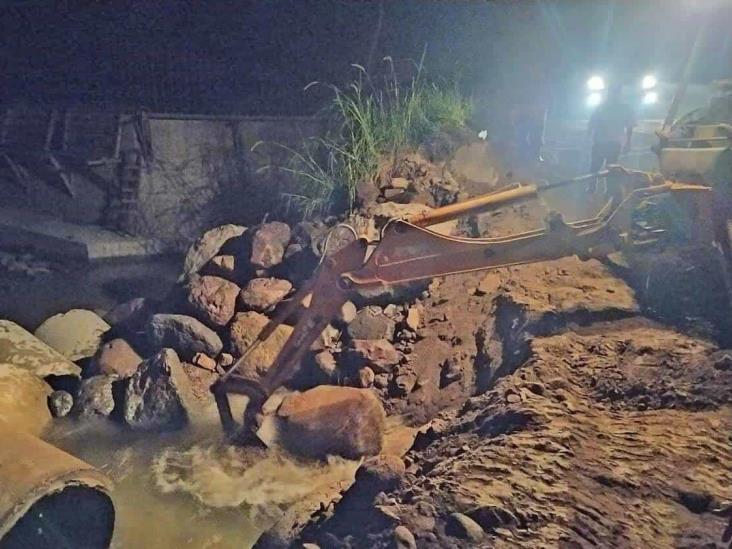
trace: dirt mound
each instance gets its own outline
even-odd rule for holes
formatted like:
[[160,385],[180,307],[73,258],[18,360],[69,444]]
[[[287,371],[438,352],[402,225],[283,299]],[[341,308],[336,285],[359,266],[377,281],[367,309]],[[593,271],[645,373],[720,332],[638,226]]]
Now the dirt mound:
[[[474,542],[449,536],[450,514],[457,512],[472,518],[485,533],[484,546],[625,546],[629,547],[714,546],[723,529],[723,523],[708,512],[730,493],[732,455],[727,435],[732,424],[727,403],[732,372],[715,365],[714,346],[643,319],[635,318],[571,330],[559,335],[534,338],[529,346],[529,359],[516,371],[501,378],[488,392],[470,399],[460,411],[443,415],[421,436],[407,459],[408,471],[403,488],[378,496],[372,507],[359,510],[373,515],[373,520],[360,519],[346,527],[349,515],[341,512],[310,535],[325,547],[337,546],[347,538],[353,547],[376,547],[391,544],[394,526],[401,523],[416,535],[418,547],[475,546]],[[711,384],[720,387],[716,397],[706,398],[701,412],[693,399],[645,400],[637,389],[651,378],[665,380],[679,394],[707,393]],[[623,380],[609,396],[599,380]]]

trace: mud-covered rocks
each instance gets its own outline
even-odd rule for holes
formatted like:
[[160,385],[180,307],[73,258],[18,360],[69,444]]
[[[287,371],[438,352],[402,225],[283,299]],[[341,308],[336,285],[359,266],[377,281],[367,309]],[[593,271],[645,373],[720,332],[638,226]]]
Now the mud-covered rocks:
[[110,329],[110,325],[95,313],[91,311],[82,309],[72,309],[65,313],[60,313],[49,318],[40,325],[34,333],[36,337],[56,350],[70,360],[74,361],[93,356],[101,341],[102,335]]
[[208,325],[221,327],[226,326],[235,313],[236,300],[240,290],[239,286],[223,278],[215,276],[193,276],[188,284],[187,302],[194,315]]
[[183,271],[179,278],[179,282],[186,281],[201,270],[205,264],[216,256],[219,252],[224,244],[231,239],[241,236],[246,231],[246,227],[231,224],[227,224],[212,229],[206,232],[190,246],[184,261]]
[[168,347],[174,349],[183,359],[191,359],[196,353],[201,352],[215,357],[222,351],[223,343],[217,334],[198,320],[190,316],[175,314],[154,314],[146,326],[146,334],[151,344],[156,348]]
[[57,351],[20,326],[8,320],[0,320],[0,363],[10,364],[27,371],[41,378],[48,376],[64,377],[68,376],[78,378],[81,372],[81,368]]
[[50,387],[42,380],[29,371],[8,363],[0,363],[0,426],[33,434],[38,436],[50,425],[51,417],[47,403],[47,399],[51,392]]
[[53,417],[65,417],[71,412],[74,402],[73,396],[69,392],[62,390],[55,390],[48,397],[48,407]]
[[126,380],[121,411],[122,420],[133,430],[150,431],[174,430],[185,426],[189,419],[187,407],[195,400],[189,379],[184,371],[177,355],[172,349],[164,349],[143,363],[135,374]]
[[272,278],[253,278],[239,294],[239,301],[242,306],[247,309],[262,313],[271,309],[285,297],[292,289],[292,284],[287,280]]
[[143,360],[127,342],[123,339],[117,338],[102,344],[90,362],[88,369],[85,370],[85,375],[89,377],[101,374],[110,375],[116,375],[122,378],[132,375]]
[[322,385],[301,393],[287,395],[276,413],[280,421],[283,445],[291,451],[301,455],[323,459],[328,455],[338,455],[351,459],[378,454],[382,447],[385,428],[385,415],[381,402],[368,390]]
[[[265,374],[282,348],[292,332],[292,327],[285,325],[280,325],[275,330],[272,335],[250,354],[241,366],[239,372],[242,376],[256,379]],[[269,321],[267,317],[259,313],[250,311],[242,313],[237,313],[230,326],[230,343],[232,353],[236,356],[240,356],[246,351]]]
[[104,418],[110,416],[115,407],[114,392],[114,383],[120,379],[114,375],[96,375],[82,381],[78,394],[75,400],[72,412],[75,416],[83,418]]
[[378,340],[383,339],[390,340],[394,337],[395,322],[385,314],[380,307],[372,306],[368,306],[358,312],[355,317],[348,325],[348,333],[351,338],[355,340]]
[[290,228],[287,224],[280,222],[270,222],[262,225],[256,232],[252,240],[252,250],[250,260],[252,264],[259,268],[268,269],[282,262],[287,245],[291,237],[291,232]]

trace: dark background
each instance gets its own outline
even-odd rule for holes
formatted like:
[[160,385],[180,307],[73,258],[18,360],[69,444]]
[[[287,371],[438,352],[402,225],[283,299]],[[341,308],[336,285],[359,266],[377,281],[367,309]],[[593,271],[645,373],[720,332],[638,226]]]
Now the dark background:
[[426,50],[425,63],[431,74],[455,80],[480,103],[499,103],[520,91],[549,85],[557,96],[596,69],[632,75],[651,70],[670,80],[675,79],[701,20],[709,20],[700,61],[693,75],[700,82],[732,76],[732,2],[725,0],[600,0],[436,1],[390,0],[366,2],[286,0],[254,1],[217,1],[127,0],[86,2],[17,1],[0,2],[0,101],[93,105],[204,113],[227,112],[251,114],[308,114],[319,108],[327,90],[315,87],[304,93],[303,88],[313,80],[342,84],[356,73],[350,64],[358,63],[377,73],[384,57],[419,59]]

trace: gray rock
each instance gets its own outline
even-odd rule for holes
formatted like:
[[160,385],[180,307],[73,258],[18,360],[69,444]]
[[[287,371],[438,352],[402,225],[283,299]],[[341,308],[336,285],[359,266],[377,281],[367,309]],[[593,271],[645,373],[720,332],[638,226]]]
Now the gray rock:
[[48,398],[48,403],[49,409],[54,417],[64,417],[69,414],[74,404],[73,396],[68,392],[61,390],[56,390]]
[[348,333],[352,339],[373,340],[383,339],[392,340],[394,335],[395,326],[395,322],[384,314],[380,307],[370,306],[359,311],[354,319],[348,326]]
[[446,532],[448,535],[473,542],[480,542],[485,536],[485,532],[479,524],[469,517],[456,511],[449,516],[446,526]]
[[172,314],[156,314],[151,317],[146,329],[147,336],[151,344],[157,348],[168,347],[174,349],[184,360],[191,360],[196,353],[201,352],[211,357],[215,357],[222,351],[223,345],[221,340],[215,332],[191,316]]
[[187,302],[197,318],[209,325],[218,326],[226,326],[235,313],[236,300],[240,290],[239,286],[223,278],[215,276],[192,276],[188,288]]
[[263,225],[258,229],[253,238],[252,245],[251,263],[260,268],[268,269],[282,262],[287,245],[291,237],[291,231],[287,224],[280,222],[270,222]]
[[414,536],[405,526],[399,525],[394,530],[394,537],[395,545],[397,549],[417,549],[416,541]]
[[184,282],[199,272],[202,267],[209,261],[216,256],[223,245],[230,239],[240,236],[247,230],[246,227],[231,224],[227,224],[210,230],[206,232],[195,242],[190,247],[185,257],[183,271],[178,280],[180,282]]
[[195,399],[189,380],[175,352],[171,349],[163,349],[153,357],[143,362],[137,372],[126,381],[122,410],[122,417],[125,423],[134,430],[149,431],[159,431],[179,429],[186,425],[189,419],[189,408]]
[[275,278],[256,278],[251,280],[239,295],[239,300],[243,307],[247,309],[259,312],[264,312],[272,308],[284,298],[292,289],[292,285],[289,281]]
[[115,407],[115,403],[113,393],[113,384],[118,381],[118,377],[113,375],[97,375],[82,381],[78,394],[73,407],[73,414],[77,416],[85,418],[100,417],[107,417],[111,414]]

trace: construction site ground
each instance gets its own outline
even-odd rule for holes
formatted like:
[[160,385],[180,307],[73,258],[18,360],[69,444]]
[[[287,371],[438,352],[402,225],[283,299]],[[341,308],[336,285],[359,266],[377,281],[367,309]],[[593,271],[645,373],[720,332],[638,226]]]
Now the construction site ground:
[[[690,252],[676,250],[644,255],[632,266],[573,258],[435,280],[423,304],[424,320],[409,361],[416,387],[407,397],[390,399],[387,412],[402,415],[414,426],[423,426],[411,451],[405,456],[406,473],[397,483],[355,488],[304,532],[300,539],[328,547],[409,547],[411,540],[399,526],[413,533],[417,547],[723,547],[721,538],[726,522],[711,512],[732,496],[731,408],[732,356],[719,348],[726,340],[728,311],[720,273]],[[538,227],[547,209],[537,202],[482,216],[478,223],[481,234],[504,234]]]

